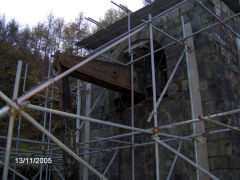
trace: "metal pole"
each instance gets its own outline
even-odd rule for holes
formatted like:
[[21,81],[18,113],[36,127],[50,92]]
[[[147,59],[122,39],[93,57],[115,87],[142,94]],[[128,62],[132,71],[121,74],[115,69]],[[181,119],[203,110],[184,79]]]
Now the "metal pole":
[[[186,61],[188,77],[188,81],[190,97],[191,109],[192,118],[196,118],[203,115],[203,110],[201,97],[200,86],[199,77],[198,72],[196,55],[194,49],[194,42],[193,38],[188,38],[187,40],[186,38],[185,49]],[[199,137],[200,142],[203,142],[201,143],[196,142],[198,141],[194,141],[195,156],[196,162],[196,163],[200,165],[206,169],[209,170],[208,159],[208,155],[206,139],[205,137]],[[200,122],[193,123],[193,134],[200,133],[205,133],[205,126],[203,121],[198,121]],[[188,34],[192,34],[191,24],[189,23],[185,24],[183,16],[181,18],[182,24],[183,38],[185,38],[187,33]],[[197,179],[205,180],[209,179],[207,176],[197,170]],[[190,45],[193,50],[191,53],[187,50]]]
[[[108,149],[102,149],[106,151],[110,150],[111,151],[123,149],[130,148],[133,146],[136,148],[137,147],[146,146],[155,144],[155,142],[149,142],[145,143],[137,144],[125,146],[116,147]],[[223,130],[219,130],[211,131],[207,133],[209,136],[215,134],[226,132],[228,132],[232,130],[230,129],[221,129]],[[186,136],[184,137],[189,137],[194,138],[200,136],[204,136],[201,134],[198,134],[194,135]],[[168,142],[177,140],[179,139],[173,138],[169,139],[163,140],[163,142]],[[90,152],[89,153],[89,154],[103,152],[101,151],[92,151]],[[79,154],[82,155],[83,155],[83,153]]]
[[[143,129],[129,126],[115,123],[102,120],[95,119],[90,117],[82,116],[77,116],[79,115],[69,113],[51,109],[42,107],[40,106],[29,104],[23,106],[25,107],[41,111],[53,112],[51,113],[56,114],[58,115],[72,118],[77,119],[77,118],[91,122],[96,123],[97,123],[114,127],[125,129],[131,130],[138,131],[143,133],[152,134],[152,131],[150,130]],[[165,134],[163,134],[167,136],[169,135]],[[175,135],[171,135],[169,136],[173,136]]]
[[[216,26],[220,24],[221,24],[221,22],[217,22],[215,23],[210,25],[204,28],[189,35],[188,34],[185,38],[175,39],[177,38],[173,39],[176,42],[172,42],[158,49],[154,50],[154,53],[158,52],[164,49],[176,44],[176,43],[180,43],[186,39],[190,37],[194,36],[200,33]],[[146,57],[151,55],[151,53],[147,53],[149,54],[146,54],[138,58],[133,60],[133,62],[123,63],[105,55],[100,55],[111,60],[122,65],[126,66],[136,62]],[[240,13],[238,13],[234,14],[234,15],[227,18],[221,21],[224,23],[240,15]],[[142,21],[145,23],[147,23],[147,21]],[[153,27],[154,29],[154,26]]]
[[[217,22],[215,23],[210,25],[205,28],[202,29],[191,34],[186,36],[184,39],[186,39],[193,36],[198,34],[209,29],[221,24],[221,22]],[[239,13],[237,13],[223,20],[222,22],[224,22],[224,23],[240,15],[240,11]]]
[[103,175],[105,176],[111,166],[115,159],[119,151],[117,150],[116,150],[112,158],[104,171]]
[[[135,120],[134,113],[134,64],[132,63],[131,66],[131,126],[134,127],[134,118]],[[135,156],[134,147],[132,147],[131,153],[132,161],[131,166],[132,164],[132,180],[135,180]],[[129,37],[128,42],[129,50],[128,50],[130,55],[130,59],[131,63],[133,60],[133,54],[131,46],[131,37]],[[131,29],[131,14],[132,13],[128,12],[128,31],[132,30]],[[134,133],[131,137],[132,144],[134,144],[135,139],[134,135]],[[133,133],[133,130],[132,131]]]
[[[172,173],[173,171],[178,158],[178,155],[175,155],[173,162],[170,169],[166,180],[170,180],[170,179],[172,175]],[[177,152],[180,153],[180,152],[182,145],[182,141],[180,141]]]
[[122,144],[129,144],[133,145],[133,143],[131,142],[118,140],[111,139],[113,140],[110,139],[107,141],[114,142]]
[[87,168],[100,178],[100,179],[107,180],[107,179],[94,168],[86,162],[75,153],[73,151],[60,141],[54,136],[49,132],[34,119],[29,115],[23,111],[12,101],[6,95],[0,91],[0,97],[13,108],[17,111],[32,124],[38,129],[51,139],[54,142],[58,145],[65,151],[80,163],[87,167]]
[[182,122],[174,123],[166,125],[160,126],[159,129],[170,129],[174,127],[187,124],[197,122],[204,118],[211,118],[209,119],[217,118],[225,116],[234,114],[239,113],[240,113],[240,109],[236,109],[234,110],[228,111],[215,114],[213,114],[211,115],[198,118],[190,119],[192,120],[187,120]]
[[[115,123],[109,122],[102,120],[100,120],[84,116],[78,116],[78,115],[65,112],[64,112],[57,110],[46,108],[40,106],[29,104],[27,104],[23,106],[25,107],[41,111],[53,112],[51,113],[58,115],[72,118],[77,119],[77,118],[91,122],[96,123],[97,123],[110,126],[124,129],[137,131],[142,133],[153,134],[152,129],[143,129],[129,126]],[[159,135],[165,137],[169,137],[186,140],[190,140],[192,139],[182,137],[180,136],[172,135],[164,133],[156,133]]]
[[50,165],[49,167],[48,180],[51,180],[51,178],[52,166]]
[[56,167],[54,164],[54,169],[52,170],[55,170],[60,178],[61,180],[65,180],[65,179]]
[[[49,145],[48,144],[53,146],[57,146],[55,145],[57,144],[44,142],[32,140],[19,138],[12,138],[13,141],[16,141],[28,143],[41,144]],[[5,136],[0,136],[0,139],[7,139],[7,137]]]
[[[114,136],[106,137],[102,138],[101,136],[100,138],[98,137],[97,139],[86,142],[82,142],[78,144],[81,145],[88,143],[93,143],[103,141],[114,139],[119,138],[126,137],[134,135],[138,135],[142,133],[143,132],[132,132],[134,133],[130,132],[132,133],[127,133]],[[184,140],[192,141],[192,139],[178,136],[177,137],[175,136],[172,137],[170,134],[171,138],[175,139],[179,139]],[[166,134],[158,133],[158,135],[163,136],[167,135]]]
[[[156,98],[156,88],[155,71],[155,62],[154,53],[153,40],[152,23],[152,17],[150,13],[149,15],[149,28],[150,40],[151,58],[151,62],[152,80],[152,84],[153,100],[153,104],[154,122],[154,137],[158,139],[159,138],[157,134],[158,134],[158,129],[157,131],[158,125],[157,113]],[[155,149],[156,167],[156,179],[159,180],[160,180],[160,174],[159,169],[160,171],[159,162],[159,149],[158,144],[159,143],[155,142]]]
[[[128,129],[132,130],[132,127],[114,123],[104,121],[96,119],[86,117],[82,116],[77,116],[77,115],[64,112],[52,109],[42,107],[34,105],[28,104],[27,104],[23,106],[25,106],[28,108],[41,111],[46,111],[51,112],[57,115],[69,117],[77,119],[77,118],[85,120],[88,120],[95,123],[99,123],[105,125],[126,129]],[[200,121],[199,117],[194,119],[189,120],[182,122],[169,124],[167,125],[160,126],[159,129],[170,129],[177,126],[187,124],[194,122]],[[210,115],[205,117],[213,118],[217,118],[221,117],[238,113],[240,113],[240,109],[237,109],[229,111]],[[135,136],[136,134],[145,133],[152,134],[151,131],[152,133],[151,129],[146,130],[137,128],[133,128],[133,130],[135,130],[139,132],[134,132]],[[131,133],[125,133],[127,134],[123,134],[119,135],[110,137],[102,138],[104,140],[115,138],[125,137],[130,136],[133,134]],[[168,137],[177,138],[175,139],[192,140],[184,137],[183,137],[171,135],[168,135]],[[20,139],[20,141],[28,142],[39,143],[41,144],[41,142],[24,139]],[[89,142],[78,143],[81,145],[87,143],[102,141],[98,139],[99,140],[93,140]],[[163,136],[167,135],[163,133],[157,133],[162,136]],[[4,137],[0,136],[0,138],[6,138]],[[13,138],[14,141],[17,138]],[[53,145],[55,144],[50,144]]]
[[[123,149],[130,148],[133,146],[136,148],[137,147],[145,146],[149,145],[153,145],[156,143],[154,141],[152,142],[143,143],[139,144],[130,145],[115,147],[113,148],[105,149],[105,153],[107,151],[114,151]],[[92,153],[104,152],[102,151],[92,151],[90,152],[89,153],[89,154]],[[85,154],[83,153],[79,154],[81,155]],[[163,140],[166,141],[168,140]]]
[[202,7],[212,15],[219,21],[231,32],[237,37],[240,38],[240,35],[229,26],[230,25],[225,24],[223,20],[217,15],[213,12],[200,1],[198,0],[193,0]]
[[[90,110],[88,114],[90,114],[85,116],[89,116],[93,111],[101,98],[106,89],[103,89],[99,95],[98,96],[98,97],[93,105]],[[85,123],[85,119],[81,124],[81,126],[80,124],[75,133],[75,134],[79,133],[79,132]]]
[[[50,87],[46,87],[45,96],[46,100],[45,98],[45,103],[44,107],[47,108],[48,104],[48,88]],[[43,127],[46,128],[47,114],[47,112],[44,112]],[[51,62],[50,61],[48,65],[48,69],[47,78],[49,79],[51,72]],[[39,180],[42,180],[42,164],[40,164],[40,173]],[[45,135],[43,132],[42,136],[42,140],[44,143],[45,139]],[[43,144],[41,148],[42,150],[43,152],[44,150],[44,146]],[[46,168],[46,173],[47,171],[48,165]]]
[[26,64],[25,67],[24,79],[22,92],[24,93],[25,91],[26,84],[27,76],[28,68],[28,64]]
[[47,150],[44,151],[53,151],[61,149],[60,147],[56,147],[58,148],[54,148]]
[[[51,39],[50,52],[48,56],[49,56],[49,63],[48,76],[47,78],[49,79],[51,75],[52,73],[53,75],[53,70],[51,74],[51,61],[52,59],[51,54],[53,51],[53,41],[55,33],[53,30],[52,38]],[[49,172],[49,177],[51,172],[52,171],[47,171],[49,170],[49,166],[48,164],[46,165],[45,180],[49,179],[48,178],[48,174]],[[49,118],[48,131],[51,132],[51,125],[52,117],[52,113],[49,113]],[[54,85],[52,85],[51,87],[50,85],[51,91],[50,99],[54,98],[53,97]],[[52,108],[52,101],[50,101],[50,108]],[[48,150],[49,150],[50,146],[48,144],[47,149]],[[50,139],[48,137],[48,143],[50,143]],[[47,99],[46,97],[46,101],[48,101]]]
[[[87,58],[66,71],[59,75],[50,79],[45,82],[19,98],[18,100],[19,102],[23,102],[37,93],[41,91],[50,85],[56,82],[62,78],[68,75],[82,66],[86,64],[90,61],[94,59],[98,56],[109,50],[115,46],[119,44],[127,39],[131,36],[135,35],[136,34],[145,28],[145,25],[143,24],[127,35],[120,39],[115,42],[114,42],[105,48],[96,53],[93,54]],[[4,107],[0,109],[0,118],[4,116],[7,112],[9,108],[8,106],[4,106]]]
[[139,134],[139,132],[132,132],[134,133],[129,133],[117,135],[116,136],[104,137],[105,138],[99,137],[101,138],[98,137],[97,139],[89,141],[90,142],[82,142],[78,144],[81,145],[88,143],[93,143],[103,141],[114,139],[119,138],[125,137],[132,136],[132,134],[137,135],[135,134]]
[[[190,100],[191,110],[192,118],[196,117],[195,116],[193,104],[193,99],[192,86],[191,82],[192,83],[190,71],[189,62],[189,58],[187,52],[187,47],[185,44],[185,55],[187,67],[188,81],[189,86],[188,90],[189,88]],[[185,38],[186,37],[185,28],[184,18],[185,17],[181,16],[182,27],[183,33],[183,38]],[[194,142],[195,158],[197,163],[199,162],[198,157],[198,153],[197,146],[196,142]],[[199,173],[198,169],[196,169],[197,179],[198,180],[199,180],[200,176],[199,178]],[[196,131],[196,127],[194,124],[193,126],[193,133],[194,135]]]
[[[100,151],[101,150],[93,151],[92,151],[87,154],[102,152],[107,152],[119,150],[129,148],[135,147],[134,148],[145,146],[151,145],[155,145],[155,141],[152,142],[149,142],[137,144],[131,145],[121,146],[107,149],[103,149]],[[162,141],[164,142],[168,142],[173,141],[178,139],[171,138],[173,139],[168,139]],[[82,155],[84,155],[84,153],[79,154]]]
[[[86,107],[85,114],[88,116],[90,116],[91,100],[91,84],[87,84],[86,87]],[[89,141],[90,139],[90,123],[88,120],[86,123],[85,121],[84,136],[84,140]],[[87,168],[85,166],[83,169],[83,180],[88,180],[89,178],[89,172]],[[87,153],[89,148],[90,147],[89,144],[85,144],[84,147],[85,148],[87,149],[84,149],[84,153]],[[84,157],[85,160],[88,164],[89,160],[89,155],[87,154]]]
[[[48,131],[51,132],[51,128],[52,118],[52,113],[49,113],[49,118]],[[48,172],[49,174],[49,178],[50,176],[51,171],[48,171],[49,166],[47,163],[46,170],[45,179],[47,180]],[[51,99],[53,97],[53,93],[54,89],[52,85],[51,87]],[[49,152],[50,146],[51,145],[48,144],[47,148],[47,152]],[[50,104],[50,108],[52,108],[53,104],[51,100]],[[48,143],[49,143],[50,143],[50,139],[48,137]],[[50,167],[51,169],[51,166]]]
[[[32,179],[33,180],[35,180],[38,176],[39,175],[41,170],[39,170]],[[46,165],[44,165],[43,168],[44,169]]]
[[210,122],[217,125],[231,129],[235,131],[236,131],[240,132],[240,131],[239,127],[233,127],[231,126],[217,121],[209,118],[207,117],[203,117],[205,118],[201,118],[199,119],[203,120],[207,122]]
[[[184,38],[176,39],[181,42],[190,37],[192,37],[200,33],[216,26],[220,24],[221,24],[221,22],[217,22],[215,23],[210,25],[204,28],[189,35],[188,35]],[[122,65],[129,65],[138,61],[146,57],[151,55],[151,53],[147,53],[149,54],[146,54],[138,58],[133,60],[133,62],[129,62],[125,64]],[[155,50],[154,49],[154,53],[158,52],[164,49],[176,44],[176,42],[172,42],[162,47]],[[240,13],[236,13],[238,14],[234,14],[234,15],[227,18],[222,21],[225,22],[234,18],[240,15]],[[111,57],[110,59],[112,59]]]
[[[11,114],[9,122],[8,130],[8,134],[6,148],[5,158],[4,165],[3,174],[2,178],[3,180],[7,180],[8,179],[8,175],[9,159],[11,146],[12,142],[12,138],[14,123],[15,117],[16,119],[16,114],[15,110],[11,109]],[[13,94],[13,98],[15,101],[18,95],[19,86],[21,74],[22,65],[22,61],[18,61],[17,70],[15,80],[14,90]]]
[[[190,72],[189,59],[187,52],[188,50],[186,44],[185,47],[185,55],[187,67],[188,77],[189,89],[190,97],[191,107],[191,111],[192,117],[194,117],[194,113],[193,100],[192,86],[191,83],[192,83],[191,76]],[[185,17],[181,16],[182,26],[183,34],[183,38],[185,38],[186,37],[185,28],[184,18]]]
[[[129,65],[138,61],[146,57],[151,55],[151,51],[150,53],[148,53],[138,58],[133,60],[133,62],[129,62],[125,64],[128,65]],[[162,47],[155,50],[154,49],[154,53],[158,52],[164,49],[176,44],[176,42],[172,42]]]
[[[94,148],[88,147],[90,148],[80,147],[80,149],[87,150],[95,150],[103,152],[111,152],[111,150],[100,149],[98,148]],[[85,152],[84,153],[84,154],[88,154],[88,151],[87,151]]]
[[[80,89],[81,84],[80,80],[77,80],[77,99],[76,97],[77,103],[77,110],[76,114],[79,115],[80,115],[81,111],[81,87]],[[79,142],[80,134],[78,128],[79,130],[80,124],[80,119],[76,119],[76,128],[77,130],[75,134],[76,134],[75,140],[77,145]],[[77,154],[79,153],[79,149],[77,147],[76,150]]]
[[[22,91],[24,94],[25,90],[27,77],[28,68],[28,64],[26,64],[25,67],[24,78]],[[22,120],[21,117],[18,117],[18,123],[17,134],[17,138],[21,137],[20,136],[21,121]],[[18,150],[19,142],[18,140],[16,143],[16,151]],[[14,170],[16,170],[16,162],[14,162]],[[13,174],[13,180],[15,180],[15,174]]]
[[[162,16],[166,14],[172,10],[179,7],[184,4],[188,2],[190,0],[185,0],[181,2],[162,12],[157,15],[153,17],[153,20],[158,18],[158,17]],[[118,37],[113,39],[110,41],[106,43],[100,47],[95,50],[94,50],[93,54],[94,53],[104,47],[111,44],[112,42],[116,41],[121,38],[128,34],[129,33],[128,31],[124,33]],[[142,26],[146,26],[146,23],[145,22],[135,27],[131,30],[132,32],[142,27]]]
[[[184,51],[183,51],[179,59],[178,60],[178,61],[175,67],[168,80],[158,100],[156,104],[156,107],[157,109],[160,104],[170,84],[180,64],[184,56]],[[149,116],[147,121],[150,122],[153,116],[153,111],[152,111]]]
[[[39,151],[32,151],[28,150],[16,149],[11,149],[11,151],[16,151],[16,153],[19,152],[24,152],[34,154],[41,154],[41,152]],[[0,148],[0,150],[6,150],[6,148]],[[62,155],[60,154],[53,154],[56,155]],[[0,152],[0,153],[4,153],[5,152]]]
[[188,158],[177,151],[170,146],[165,143],[157,138],[155,137],[152,138],[161,145],[166,148],[173,153],[178,155],[181,158],[190,164],[194,167],[202,172],[214,180],[221,180],[215,176],[208,171],[197,164]]
[[175,9],[188,2],[189,2],[189,0],[186,0],[182,1],[179,3],[169,8],[165,11],[164,11],[157,15],[152,18],[152,20],[154,20],[166,14],[174,9]]
[[177,43],[183,46],[184,46],[183,42],[182,42],[168,33],[157,27],[153,25],[152,26],[153,28],[158,31],[162,33],[163,34]]
[[[14,174],[18,176],[24,180],[30,180],[15,170],[10,167],[7,168],[14,173]],[[1,165],[5,165],[4,164],[1,160],[0,163]]]
[[[53,78],[50,80],[46,81],[40,85],[34,88],[29,92],[22,96],[17,100],[20,102],[22,102],[26,100],[35,94],[39,92],[47,86],[59,80],[58,78]],[[91,56],[85,60],[93,59],[97,56],[100,55],[114,46],[122,42],[122,39],[119,38],[125,38],[124,40],[128,38],[128,37],[123,37],[129,33],[128,31],[120,36],[114,39],[100,47],[96,49],[96,51],[108,45],[111,45],[111,47],[103,49],[101,52],[92,52],[94,55],[94,57]],[[184,4],[190,0],[184,0],[178,4],[155,16],[153,19],[155,19],[161,16],[178,7]],[[191,37],[211,28],[216,26],[220,24],[221,23],[215,23],[213,24],[186,37],[186,38]],[[135,34],[140,31],[145,27],[145,23],[144,23],[132,29],[132,31],[131,35]],[[9,109],[9,107],[8,106],[4,106],[4,107],[0,109],[0,118],[4,117]],[[223,20],[223,22],[225,22],[237,16],[239,16],[240,13],[238,13],[234,15]],[[167,45],[165,48],[175,44],[175,42]],[[163,49],[161,48],[156,50],[153,52],[157,52]],[[140,57],[143,58],[150,55],[150,53],[146,55],[144,55],[144,57]],[[110,44],[116,41],[115,43],[117,44]],[[72,72],[67,72],[67,74],[71,73]],[[78,67],[85,65],[83,64]],[[136,62],[136,60],[133,61]],[[73,72],[75,70],[74,68]],[[66,74],[63,75],[66,76]]]

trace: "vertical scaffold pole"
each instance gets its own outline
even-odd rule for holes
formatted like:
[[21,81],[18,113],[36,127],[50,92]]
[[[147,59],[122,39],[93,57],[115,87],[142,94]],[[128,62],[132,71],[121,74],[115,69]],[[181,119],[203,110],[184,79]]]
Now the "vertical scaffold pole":
[[88,163],[85,161],[75,153],[67,146],[59,140],[53,135],[49,132],[41,125],[34,119],[29,115],[18,107],[16,103],[15,103],[10,99],[3,93],[0,90],[0,98],[5,101],[5,102],[9,104],[9,106],[10,106],[16,110],[26,119],[34,126],[39,130],[42,132],[48,137],[57,145],[61,147],[64,151],[65,152],[75,159],[80,163],[86,167],[92,172],[96,175],[102,180],[107,180],[107,178],[106,178],[93,167]]
[[[45,179],[47,180],[49,175],[50,178],[50,174],[52,172],[48,169],[52,167],[51,166],[50,167],[47,163],[46,166]],[[52,117],[52,113],[49,113],[49,118],[48,131],[51,132]],[[50,100],[51,98],[50,103],[50,108],[52,108],[53,104],[52,102],[53,100],[52,101],[54,90],[53,84],[51,87],[51,93]],[[47,147],[48,156],[50,153],[49,154],[50,144],[50,138],[48,138],[48,143],[49,143]]]
[[[80,80],[77,80],[77,98],[76,96],[77,104],[77,110],[76,114],[79,115],[81,114],[81,84],[82,84]],[[77,154],[81,153],[79,151],[78,145],[80,141],[80,119],[76,119],[76,133],[75,137],[76,147],[76,154]],[[81,170],[79,170],[79,177],[81,177]]]
[[[9,179],[8,178],[9,159],[10,155],[10,151],[12,142],[12,138],[14,122],[16,113],[15,110],[10,109],[11,114],[9,122],[8,131],[7,141],[6,148],[5,159],[3,173],[2,179],[5,180]],[[14,91],[13,94],[13,99],[16,100],[18,95],[19,84],[21,75],[22,63],[22,61],[18,61],[17,71],[15,79]]]
[[[46,100],[45,98],[45,105],[43,106],[47,107],[48,105],[48,93],[49,87],[46,88],[45,96]],[[50,78],[51,70],[51,63],[49,60],[48,68],[48,72],[47,76],[48,80]],[[43,127],[46,128],[47,114],[47,112],[44,112]],[[42,180],[42,164],[40,164],[40,171],[39,180]],[[45,140],[45,135],[43,132],[42,137],[42,142],[46,141]],[[44,149],[44,145],[43,144],[41,148],[43,152]],[[46,170],[47,172],[47,169]]]
[[[52,63],[52,59],[51,55],[53,51],[53,41],[55,34],[54,32],[53,32],[51,40],[50,48],[49,59],[49,65],[53,64]],[[51,88],[50,103],[50,108],[52,108],[52,104],[53,106],[52,102],[54,87],[53,88],[54,84],[52,84]],[[52,115],[52,113],[49,113],[49,118],[48,131],[51,132]],[[46,165],[45,180],[49,179],[48,178],[48,173],[49,175],[50,176],[51,171],[48,171],[50,167],[49,166],[48,164]],[[48,80],[51,74],[52,73],[53,75],[53,69],[51,73],[51,65],[49,70],[48,68],[49,72],[48,77]],[[50,144],[49,146],[48,144],[47,148],[48,156],[49,154]],[[50,139],[48,137],[48,143],[50,143]]]
[[[24,95],[26,84],[27,76],[28,68],[28,64],[26,64],[25,67],[24,78],[22,92]],[[22,118],[20,116],[18,119],[18,125],[17,134],[17,138],[21,137],[20,136],[21,122]],[[16,154],[18,149],[19,143],[19,141],[16,141]],[[14,170],[16,170],[16,162],[14,162]],[[15,172],[13,175],[13,180],[15,180]]]
[[[195,52],[194,46],[194,42],[192,37],[186,39],[185,46],[185,51],[187,68],[188,76],[188,80],[190,96],[191,108],[192,119],[197,118],[200,116],[203,116],[203,109],[202,105],[200,87],[198,71]],[[208,156],[206,138],[200,136],[194,142],[195,155],[196,163],[197,164],[202,167],[208,171],[209,169],[208,160]],[[203,121],[201,121],[193,123],[193,134],[201,134],[205,132],[205,126]],[[191,24],[189,23],[185,24],[184,22],[184,18],[182,15],[181,19],[182,23],[183,37],[185,38],[187,35],[192,34]],[[197,180],[209,180],[209,177],[205,174],[197,169],[196,172],[197,176]]]
[[[80,80],[77,80],[77,99],[76,97],[77,103],[77,110],[76,114],[79,115],[80,115],[81,111],[81,84]],[[80,134],[80,133],[78,129],[79,129],[80,125],[80,119],[77,119],[76,122],[76,135],[75,140],[77,145],[79,142]],[[78,146],[76,146],[76,150],[77,154],[79,153],[79,149]]]
[[[86,116],[90,116],[91,102],[91,85],[89,82],[86,86],[86,110],[85,112]],[[90,122],[88,121],[85,122],[84,137],[84,141],[89,141],[90,139]],[[89,178],[89,172],[87,168],[85,166],[83,169],[83,180],[88,180]],[[85,144],[84,147],[84,153],[87,153],[89,149],[89,144]],[[88,162],[89,162],[89,154],[86,154],[84,157],[85,161]]]
[[[151,58],[151,62],[152,80],[152,87],[153,97],[153,101],[154,125],[154,137],[158,139],[159,138],[157,134],[158,134],[158,129],[157,131],[158,125],[157,113],[156,96],[156,88],[155,71],[155,65],[154,54],[153,39],[152,22],[152,17],[150,13],[149,15],[149,28],[150,42]],[[159,180],[160,180],[160,176],[159,161],[159,147],[157,142],[155,142],[155,150],[156,168],[156,179]]]
[[22,93],[24,94],[25,93],[26,83],[28,70],[28,64],[26,64],[25,67],[24,78],[23,87],[22,91],[24,91]]
[[[131,64],[131,126],[133,127],[135,126],[134,119],[135,119],[134,114],[134,63]],[[132,168],[132,180],[136,179],[135,178],[135,155],[134,148],[133,146],[131,150],[132,164],[131,162]],[[131,62],[133,62],[133,53],[131,47],[131,38],[130,36],[128,40],[129,50],[130,57]],[[128,30],[130,33],[131,27],[131,12],[128,12]],[[132,134],[131,139],[132,144],[134,144],[135,140],[134,134],[133,136]],[[134,132],[133,130],[132,132]]]

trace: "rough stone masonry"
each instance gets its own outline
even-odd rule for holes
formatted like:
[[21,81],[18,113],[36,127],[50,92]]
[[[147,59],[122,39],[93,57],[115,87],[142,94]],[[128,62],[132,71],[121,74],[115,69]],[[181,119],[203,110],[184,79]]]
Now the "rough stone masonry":
[[[240,62],[237,44],[237,38],[221,24],[193,36],[199,77],[201,98],[204,116],[233,109],[240,108],[240,93],[239,89],[240,81]],[[206,137],[207,143],[209,170],[220,179],[229,180],[238,180],[240,176],[240,138],[238,133],[230,131]],[[164,125],[191,119],[191,112],[186,63],[187,61],[183,60],[158,109],[159,125]],[[212,24],[218,22],[212,15],[193,1],[190,1],[184,5],[171,11],[165,15],[154,20],[153,25],[160,28],[175,37],[179,39],[183,37],[181,19],[183,15],[185,23],[191,22],[192,31],[195,32]],[[92,113],[91,117],[121,124],[131,125],[131,99],[129,95],[119,93],[107,90],[101,98],[100,102]],[[145,78],[143,82],[146,88],[145,98],[135,99],[135,126],[141,128],[148,129],[153,127],[153,122],[149,123],[147,121],[149,114],[152,110],[150,56],[134,64],[143,69]],[[183,49],[183,45],[175,44],[155,54],[155,62],[158,98],[167,81]],[[135,148],[135,178],[141,180],[155,179],[155,166],[154,145],[148,145]],[[109,180],[126,180],[131,179],[131,148],[126,148],[120,150],[106,176]],[[185,180],[196,179],[196,170],[191,166],[182,160],[178,159],[172,175],[172,180]],[[134,57],[136,58],[149,52],[149,35],[148,28],[147,28],[131,38],[132,44],[142,44],[135,48]],[[204,4],[223,19],[235,14],[229,2],[225,3],[219,0],[205,0]],[[124,130],[106,126],[91,123],[91,139],[121,134],[129,132]],[[108,152],[101,152],[90,155],[90,164],[96,168],[99,172],[103,172],[111,159],[114,153]],[[166,179],[168,172],[173,160],[174,155],[164,148],[160,146],[160,173],[161,179]],[[107,52],[106,55],[120,61],[125,63],[129,61],[128,48],[128,43],[124,42]],[[176,135],[185,136],[193,134],[192,125],[184,125],[176,128],[161,131],[161,132]],[[155,30],[153,32],[155,49],[172,42],[172,40]],[[193,142],[189,141],[183,141],[181,153],[195,161],[194,147]],[[92,148],[105,149],[129,145],[110,141],[106,141],[89,145]],[[217,120],[233,126],[239,126],[239,114],[217,119]],[[135,138],[135,143],[152,142],[151,135],[137,135]],[[236,17],[226,23],[234,29],[239,31],[240,27],[240,18]],[[97,86],[92,86],[92,104],[93,104],[102,88]],[[213,131],[222,128],[210,123],[206,123],[206,132]],[[176,149],[181,141],[176,141],[167,143]],[[84,114],[85,100],[83,97],[82,102],[82,114]],[[121,141],[131,141],[131,137],[121,138]],[[97,179],[94,175],[90,173],[90,179]],[[99,57],[102,61],[109,61],[107,58]],[[163,141],[167,137],[160,137]]]

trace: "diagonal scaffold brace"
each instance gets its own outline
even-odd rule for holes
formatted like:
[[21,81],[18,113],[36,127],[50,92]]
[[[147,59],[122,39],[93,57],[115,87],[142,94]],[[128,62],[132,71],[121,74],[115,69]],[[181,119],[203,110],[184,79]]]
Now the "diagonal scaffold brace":
[[10,99],[3,93],[0,90],[0,96],[8,105],[16,110],[19,114],[25,118],[38,129],[51,139],[52,141],[58,145],[65,151],[80,163],[84,165],[87,168],[101,179],[103,180],[107,180],[107,178],[105,177],[89,164],[81,158],[69,148],[65,145],[53,135],[42,126],[34,119],[29,115],[26,112],[22,111],[20,107]]

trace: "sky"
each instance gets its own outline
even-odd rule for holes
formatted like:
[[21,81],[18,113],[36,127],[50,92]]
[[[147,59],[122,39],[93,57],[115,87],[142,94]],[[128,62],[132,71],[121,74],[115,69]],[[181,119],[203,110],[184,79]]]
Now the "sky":
[[[61,0],[0,0],[0,16],[5,15],[7,21],[14,19],[22,25],[26,25],[27,23],[31,27],[35,25],[39,22],[45,22],[47,15],[52,11],[55,17],[60,17],[64,18],[66,22],[71,22],[77,17],[80,12],[84,12],[83,13],[85,17],[90,17],[97,20],[101,17],[104,17],[104,13],[105,13],[107,9],[114,8],[119,8],[112,4],[110,0],[69,0],[65,1]],[[125,5],[132,11],[135,11],[144,6],[142,0],[114,0],[115,3]]]

